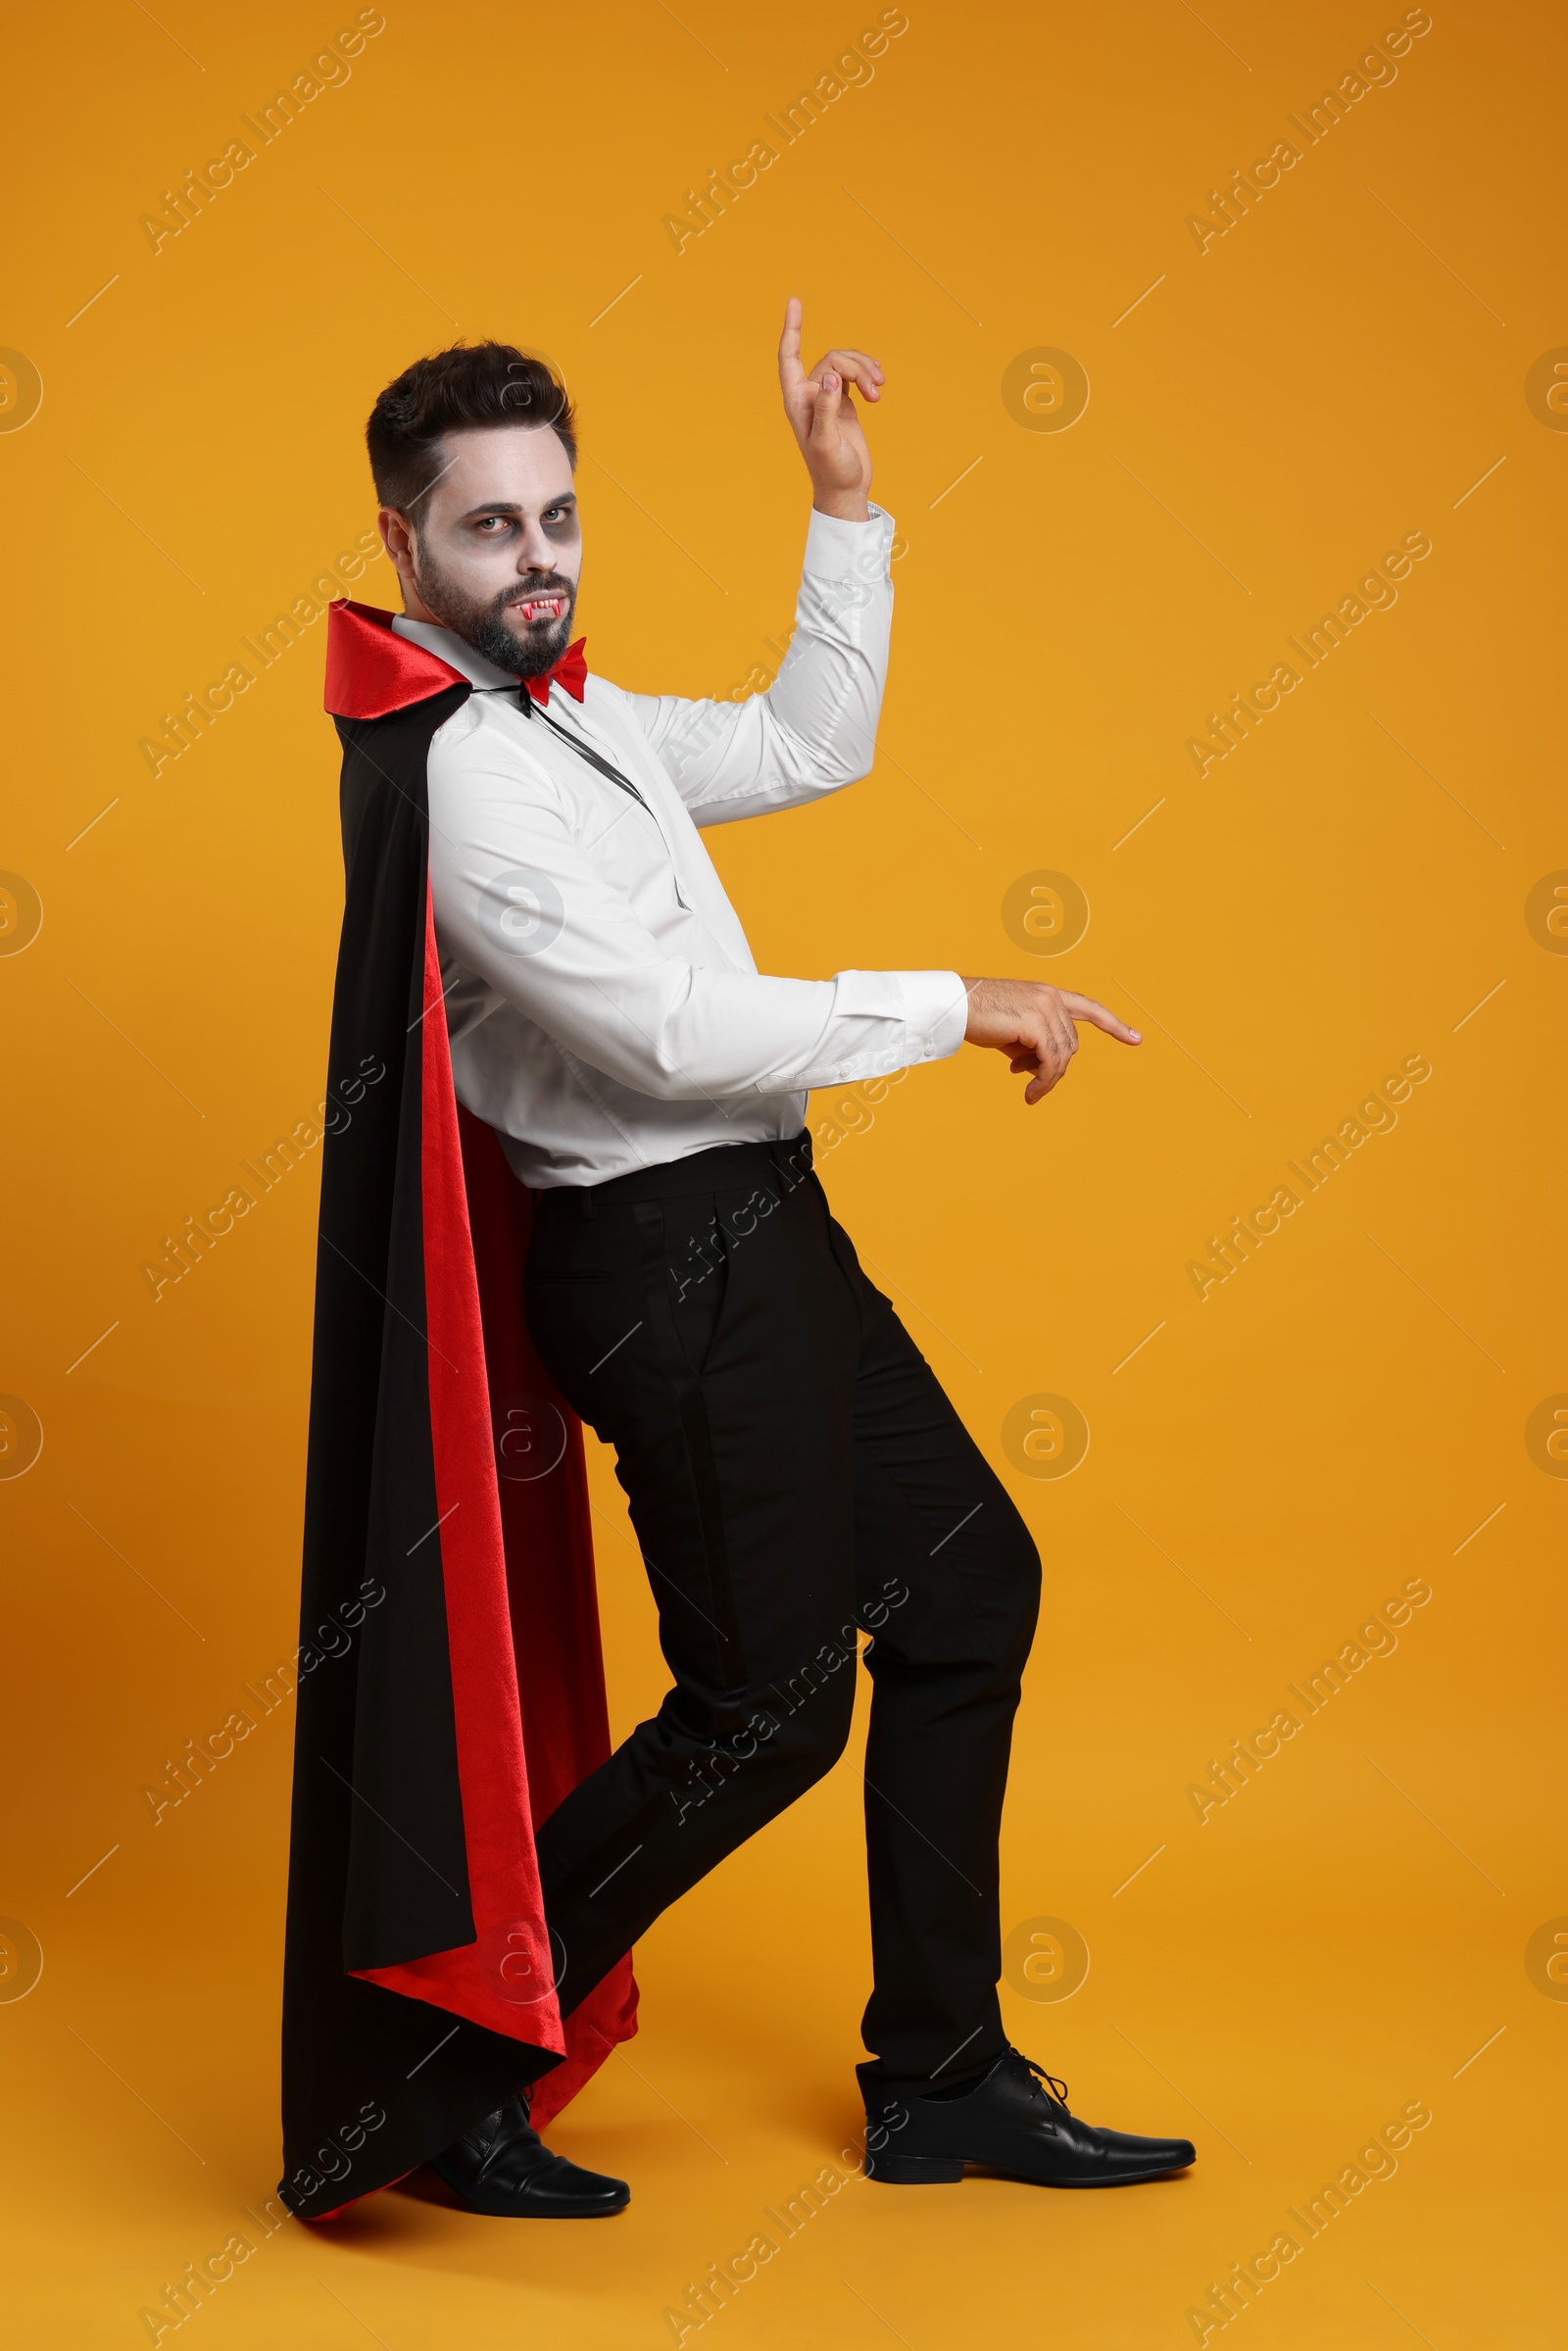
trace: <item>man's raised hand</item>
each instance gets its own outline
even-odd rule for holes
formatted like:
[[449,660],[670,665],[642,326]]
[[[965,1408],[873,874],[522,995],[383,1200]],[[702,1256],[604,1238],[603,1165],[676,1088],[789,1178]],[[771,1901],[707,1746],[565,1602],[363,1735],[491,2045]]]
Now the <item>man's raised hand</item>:
[[872,476],[870,452],[851,394],[854,387],[869,402],[878,402],[884,377],[879,362],[855,349],[831,349],[807,372],[801,363],[802,304],[793,296],[787,303],[778,360],[784,406],[813,483],[813,506],[820,512],[858,522],[868,517],[867,496]]
[[1030,1106],[1045,1097],[1063,1076],[1078,1049],[1077,1021],[1087,1021],[1127,1045],[1141,1044],[1143,1038],[1096,1000],[1049,985],[999,978],[963,978],[969,1005],[964,1041],[1003,1052],[1014,1073],[1030,1073],[1023,1100]]

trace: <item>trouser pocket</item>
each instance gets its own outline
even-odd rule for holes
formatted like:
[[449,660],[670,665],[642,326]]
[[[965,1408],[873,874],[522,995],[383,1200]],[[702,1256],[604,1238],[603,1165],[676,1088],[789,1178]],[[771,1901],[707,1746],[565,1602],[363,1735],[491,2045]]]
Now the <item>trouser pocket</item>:
[[712,1200],[666,1202],[662,1209],[664,1287],[681,1360],[692,1373],[700,1376],[708,1360],[722,1312],[729,1277],[728,1243]]
[[671,1278],[671,1203],[639,1200],[633,1210],[642,1259],[644,1310],[652,1341],[669,1381],[682,1432],[711,1602],[710,1625],[717,1636],[723,1680],[732,1690],[745,1685],[745,1661],[739,1636],[727,1555],[722,1504],[700,1371],[719,1321],[728,1263],[721,1258],[712,1277],[717,1292],[713,1305],[689,1306],[690,1290],[679,1305],[689,1324],[684,1333],[677,1318],[676,1284]]

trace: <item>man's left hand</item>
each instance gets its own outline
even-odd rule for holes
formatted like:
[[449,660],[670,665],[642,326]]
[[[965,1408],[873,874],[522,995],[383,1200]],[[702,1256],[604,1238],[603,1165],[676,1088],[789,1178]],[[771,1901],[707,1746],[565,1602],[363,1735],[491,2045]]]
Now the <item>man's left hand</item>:
[[807,372],[801,363],[802,305],[797,298],[789,299],[779,348],[779,371],[786,412],[811,477],[815,510],[852,521],[868,519],[867,496],[872,476],[871,455],[852,396],[852,387],[872,403],[879,401],[884,369],[872,357],[854,349],[831,349]]

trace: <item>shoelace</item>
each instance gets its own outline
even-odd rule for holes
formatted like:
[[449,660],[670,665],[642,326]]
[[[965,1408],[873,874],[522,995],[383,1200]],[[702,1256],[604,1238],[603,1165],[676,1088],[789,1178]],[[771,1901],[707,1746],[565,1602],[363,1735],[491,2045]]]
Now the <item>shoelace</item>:
[[1067,2112],[1068,2086],[1064,2081],[1053,2076],[1042,2066],[1019,2051],[1013,2049],[1012,2053],[1037,2079],[1033,2085],[1037,2092]]

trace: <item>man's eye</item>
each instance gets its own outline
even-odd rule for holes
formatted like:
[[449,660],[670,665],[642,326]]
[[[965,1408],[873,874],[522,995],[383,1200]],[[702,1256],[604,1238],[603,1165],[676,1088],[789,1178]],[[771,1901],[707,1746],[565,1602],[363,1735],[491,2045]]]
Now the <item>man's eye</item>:
[[494,535],[508,526],[508,517],[493,515],[482,518],[478,525],[479,530],[490,535]]

